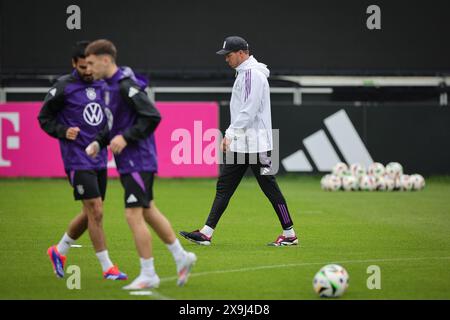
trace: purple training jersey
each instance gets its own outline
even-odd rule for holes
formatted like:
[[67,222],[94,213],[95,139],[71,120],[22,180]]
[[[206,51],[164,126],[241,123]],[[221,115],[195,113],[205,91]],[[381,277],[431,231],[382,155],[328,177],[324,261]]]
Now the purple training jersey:
[[[105,112],[108,119],[109,134],[108,141],[119,135],[123,135],[128,144],[119,155],[115,155],[115,159],[118,170],[120,174],[125,174],[135,172],[157,172],[157,157],[155,141],[153,133],[160,121],[160,115],[145,93],[147,82],[140,78],[136,77],[132,70],[127,67],[120,68],[111,78],[105,80],[107,84],[105,88]],[[106,144],[101,143],[102,147]]]
[[[104,81],[85,82],[81,80],[75,69],[71,74],[59,78],[55,85],[50,90],[45,99],[44,104],[38,117],[42,129],[52,136],[59,139],[62,157],[66,171],[71,170],[101,170],[106,168],[107,164],[107,152],[105,148],[94,160],[86,154],[85,149],[107,125],[107,120],[103,108],[102,89],[105,84]],[[81,129],[75,141],[66,139],[66,132],[69,127],[77,127]]]

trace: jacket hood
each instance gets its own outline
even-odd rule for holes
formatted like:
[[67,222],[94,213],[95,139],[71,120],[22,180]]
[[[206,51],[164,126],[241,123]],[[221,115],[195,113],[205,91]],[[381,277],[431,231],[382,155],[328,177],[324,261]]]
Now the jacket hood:
[[139,86],[144,90],[148,85],[149,82],[147,78],[144,76],[140,74],[135,73],[131,68],[127,66],[122,66],[124,67],[120,67],[120,69],[125,77],[129,77],[130,78]]
[[236,69],[237,73],[247,70],[252,69],[256,69],[261,72],[268,78],[270,75],[270,71],[267,67],[267,65],[259,62],[255,59],[253,55],[252,55],[245,61],[239,65]]

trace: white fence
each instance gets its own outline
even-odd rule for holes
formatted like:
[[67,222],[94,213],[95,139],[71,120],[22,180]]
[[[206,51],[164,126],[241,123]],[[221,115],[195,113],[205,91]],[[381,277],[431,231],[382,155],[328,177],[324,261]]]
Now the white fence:
[[[273,79],[289,81],[298,85],[298,87],[271,87],[271,94],[288,94],[292,95],[292,101],[294,105],[301,105],[303,101],[303,94],[333,94],[333,87],[426,87],[445,88],[450,86],[450,77],[436,77],[426,76],[422,77],[378,76],[276,76],[271,78]],[[232,87],[152,87],[147,89],[149,95],[154,101],[158,94],[194,94],[227,93],[231,94]],[[45,93],[50,89],[46,87],[0,87],[0,103],[8,101],[8,94],[20,93],[22,94]],[[448,105],[448,97],[447,90],[440,90],[439,97],[440,105]]]
[[[154,102],[158,93],[183,94],[195,94],[218,93],[227,93],[231,94],[232,88],[230,87],[154,87],[146,89],[150,97]],[[331,94],[334,90],[331,88],[297,88],[271,88],[271,94],[291,94],[293,103],[295,105],[302,105],[302,98],[303,94]],[[27,88],[23,87],[5,87],[0,89],[0,103],[8,102],[8,94],[26,94],[41,93],[45,94],[49,91],[50,87],[31,87]]]

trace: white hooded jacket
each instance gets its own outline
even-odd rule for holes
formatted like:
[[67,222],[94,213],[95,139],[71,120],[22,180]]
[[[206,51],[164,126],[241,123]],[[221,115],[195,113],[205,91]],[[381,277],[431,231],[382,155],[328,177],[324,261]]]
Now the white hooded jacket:
[[224,135],[231,140],[230,150],[234,152],[245,153],[256,153],[273,150],[271,114],[270,91],[268,79],[270,72],[266,65],[258,62],[252,55],[247,60],[242,63],[236,68],[237,74],[233,89],[230,103],[231,123]]

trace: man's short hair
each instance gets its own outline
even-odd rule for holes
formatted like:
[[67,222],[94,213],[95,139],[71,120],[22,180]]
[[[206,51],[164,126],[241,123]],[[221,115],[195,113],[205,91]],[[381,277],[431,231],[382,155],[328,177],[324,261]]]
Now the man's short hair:
[[78,59],[83,59],[87,56],[85,56],[85,51],[87,47],[90,43],[90,41],[80,41],[76,42],[72,49],[72,58],[75,63],[78,62]]
[[105,39],[102,39],[94,41],[88,45],[85,51],[85,55],[87,56],[92,55],[108,55],[112,57],[114,62],[116,60],[117,56],[117,50],[115,46],[111,41]]

